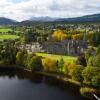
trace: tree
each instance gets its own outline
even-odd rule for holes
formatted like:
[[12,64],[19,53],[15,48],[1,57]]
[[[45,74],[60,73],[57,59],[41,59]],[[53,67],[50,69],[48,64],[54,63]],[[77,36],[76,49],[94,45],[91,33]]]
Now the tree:
[[26,65],[27,53],[26,51],[18,51],[16,55],[16,62],[18,65],[25,66]]
[[76,63],[72,62],[66,62],[64,65],[64,71],[65,75],[72,77],[72,73],[74,68],[77,66]]
[[100,68],[100,53],[96,54],[98,55],[92,56],[90,57],[88,61],[88,64],[89,66],[98,67]]
[[58,65],[57,65],[59,70],[62,72],[63,70],[64,65],[64,61],[62,57],[59,62],[58,60]]
[[31,70],[31,69],[30,65],[29,65],[32,58],[32,57],[37,56],[35,54],[31,53],[27,55],[26,66],[25,65],[26,68]]
[[93,62],[95,67],[99,67],[100,69],[100,53],[98,54],[94,57],[94,61]]
[[97,54],[100,54],[100,45],[99,45],[97,50]]
[[77,65],[77,66],[73,68],[72,75],[72,79],[78,81],[82,82],[83,80],[82,76],[83,66],[79,65]]
[[92,44],[95,46],[96,46],[100,45],[100,33],[98,32],[97,32],[93,34],[92,40]]
[[4,41],[0,47],[0,61],[1,59],[3,63],[4,62],[6,64],[15,64],[16,56],[17,49],[15,48],[13,42],[12,41],[8,41],[5,43]]
[[28,64],[29,68],[34,72],[35,71],[42,71],[43,69],[42,65],[42,61],[40,57],[36,56],[33,56],[30,60]]
[[90,57],[91,57],[91,53],[89,49],[87,51],[86,49],[85,56],[87,63]]
[[72,39],[75,40],[82,39],[83,35],[81,34],[74,34],[76,35],[72,35]]
[[44,71],[49,72],[56,72],[57,70],[57,61],[49,58],[45,58],[43,61],[43,65]]
[[85,54],[81,54],[78,56],[77,63],[79,65],[83,65],[85,68],[87,65],[85,57]]
[[58,30],[54,31],[54,32],[52,36],[52,38],[56,41],[61,41],[66,39],[67,37],[67,35],[61,30]]
[[97,75],[92,78],[92,85],[100,88],[100,71]]
[[84,80],[82,81],[85,83],[90,85],[91,83],[92,85],[92,79],[96,76],[97,76],[99,72],[100,74],[100,68],[98,67],[91,67],[89,66],[85,68],[82,72],[82,76]]
[[87,64],[89,66],[94,66],[93,59],[94,61],[94,57],[92,56],[90,57],[89,58]]

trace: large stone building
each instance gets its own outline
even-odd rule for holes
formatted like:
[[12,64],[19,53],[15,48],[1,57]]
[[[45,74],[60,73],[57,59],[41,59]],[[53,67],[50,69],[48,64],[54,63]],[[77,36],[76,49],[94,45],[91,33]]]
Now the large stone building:
[[30,44],[22,44],[20,47],[20,49],[25,49],[29,52],[35,52],[33,53],[39,52],[43,52],[52,54],[56,54],[65,55],[74,56],[79,54],[83,52],[84,52],[84,51],[87,47],[87,43],[85,41],[81,40],[64,40],[66,41],[58,42],[50,41],[46,41],[41,44],[38,43],[38,42]]
[[45,50],[45,52],[52,54],[56,54],[71,55],[78,55],[80,53],[84,52],[84,51],[87,47],[87,43],[85,41],[81,40],[64,40],[66,41],[58,42],[53,42],[55,41],[51,42],[53,41],[49,42],[51,41],[46,42],[45,41],[42,45],[43,50]]

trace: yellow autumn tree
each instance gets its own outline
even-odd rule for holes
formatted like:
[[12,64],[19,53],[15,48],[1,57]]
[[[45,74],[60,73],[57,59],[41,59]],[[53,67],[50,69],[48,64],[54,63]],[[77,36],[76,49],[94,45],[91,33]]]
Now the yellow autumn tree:
[[57,70],[57,61],[49,58],[45,58],[45,60],[44,58],[42,62],[44,70],[44,71],[49,72],[56,72]]
[[72,35],[72,39],[75,40],[82,39],[83,38],[83,34],[74,34],[76,35]]
[[61,30],[58,30],[54,31],[54,32],[52,36],[53,40],[57,41],[61,41],[67,39],[67,35]]

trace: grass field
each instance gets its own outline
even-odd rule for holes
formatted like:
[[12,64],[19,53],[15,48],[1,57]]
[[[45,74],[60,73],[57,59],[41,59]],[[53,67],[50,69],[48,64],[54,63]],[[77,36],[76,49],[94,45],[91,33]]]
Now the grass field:
[[66,56],[60,55],[47,54],[43,53],[36,53],[36,55],[44,57],[51,58],[56,60],[60,60],[62,57],[64,61],[67,62],[72,62],[76,61],[77,57]]
[[19,36],[13,35],[0,35],[0,40],[11,39],[13,40],[19,38]]
[[9,28],[0,28],[0,32],[8,32],[13,30]]

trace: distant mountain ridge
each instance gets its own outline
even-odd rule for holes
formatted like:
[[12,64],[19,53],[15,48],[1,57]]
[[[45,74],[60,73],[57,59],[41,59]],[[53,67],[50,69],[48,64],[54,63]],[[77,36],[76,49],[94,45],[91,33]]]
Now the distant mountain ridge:
[[80,17],[70,18],[64,18],[58,19],[55,21],[59,21],[63,22],[61,21],[68,22],[100,22],[100,14],[94,14],[92,15],[88,15]]
[[70,18],[52,18],[47,16],[45,17],[33,17],[27,20],[21,21],[23,22],[18,22],[14,20],[2,17],[0,17],[0,25],[9,25],[22,24],[28,24],[29,25],[30,24],[42,22],[64,22],[68,23],[77,22],[100,22],[100,14],[94,14],[92,15],[88,15],[80,17]]
[[11,25],[16,24],[17,21],[12,20],[12,19],[1,17],[0,18],[0,25]]
[[45,17],[33,17],[28,20],[33,21],[38,21],[45,22],[50,21],[54,21],[58,18],[52,18],[47,16]]

